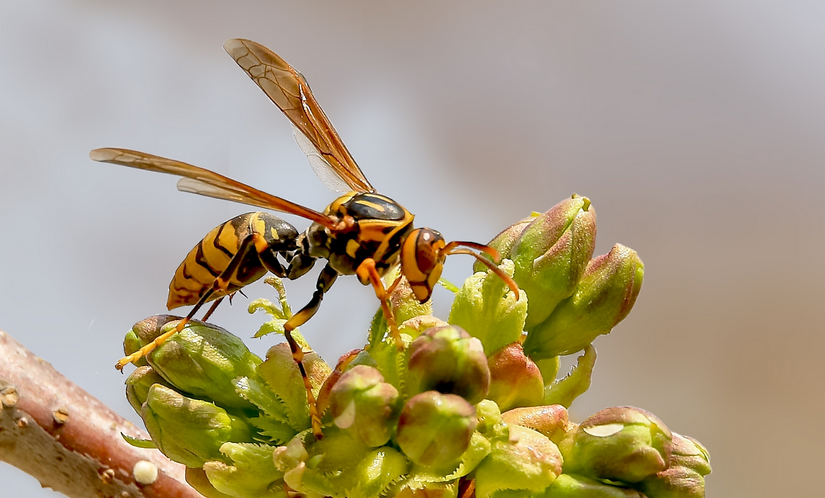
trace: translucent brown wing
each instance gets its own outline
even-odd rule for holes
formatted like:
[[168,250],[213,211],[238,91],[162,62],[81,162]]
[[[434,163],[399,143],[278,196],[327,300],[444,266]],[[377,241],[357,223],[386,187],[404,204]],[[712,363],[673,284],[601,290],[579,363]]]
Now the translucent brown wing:
[[362,192],[371,192],[375,191],[354,160],[329,120],[315,99],[306,81],[301,74],[269,49],[253,41],[242,39],[230,39],[224,45],[225,50],[291,121],[296,130],[296,139],[303,151],[307,154],[310,164],[324,184],[334,190],[341,191],[345,184],[351,190]]
[[184,177],[178,182],[178,188],[183,191],[236,202],[297,215],[331,228],[335,226],[335,220],[324,214],[259,190],[209,170],[178,161],[133,150],[116,148],[103,148],[92,150],[89,155],[92,160],[110,163]]

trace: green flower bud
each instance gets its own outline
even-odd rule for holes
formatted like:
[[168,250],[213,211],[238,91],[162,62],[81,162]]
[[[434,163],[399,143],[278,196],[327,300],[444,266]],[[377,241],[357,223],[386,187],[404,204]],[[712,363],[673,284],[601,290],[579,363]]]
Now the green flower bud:
[[651,498],[705,498],[704,476],[711,472],[708,452],[699,442],[691,438],[674,433],[673,437],[671,457],[669,461],[669,467],[653,476],[645,479],[639,483],[639,489]]
[[[273,461],[275,468],[279,471],[284,473],[284,481],[290,488],[308,495],[307,485],[304,481],[305,474],[307,474],[307,462],[309,455],[304,445],[302,436],[298,435],[288,442],[286,445],[277,447],[273,453]],[[319,494],[323,496],[332,496],[333,485],[324,479],[321,487],[325,488]]]
[[[306,390],[298,367],[292,356],[288,343],[280,343],[270,348],[267,353],[266,360],[258,366],[257,372],[279,399],[283,402],[289,424],[294,428],[300,431],[310,427],[309,409]],[[317,398],[320,387],[331,372],[330,367],[313,351],[304,352],[303,364],[313,389],[313,393]]]
[[487,398],[496,402],[502,411],[521,406],[532,406],[541,404],[544,396],[544,382],[540,370],[532,360],[524,355],[521,343],[515,342],[501,349],[489,357],[488,361],[490,370],[491,380],[489,392]]
[[504,438],[508,437],[508,428],[506,424],[503,420],[501,411],[496,403],[490,400],[485,399],[476,405],[476,412],[478,423],[476,430],[485,437],[490,440]]
[[579,474],[597,479],[607,479],[628,483],[636,483],[667,468],[670,455],[672,435],[670,431],[659,419],[649,412],[633,407],[611,407],[596,413],[584,421],[572,437],[572,446],[568,449],[563,443],[562,447],[565,452],[565,472]]
[[[353,496],[360,485],[361,466],[371,453],[371,449],[366,446],[349,431],[344,431],[334,426],[324,429],[324,436],[320,439],[308,438],[306,433],[297,435],[287,445],[278,447],[273,453],[273,459],[276,468],[284,473],[284,480],[288,486],[304,495],[318,497],[323,496],[338,497]],[[394,466],[389,466],[386,470],[395,472]]]
[[219,449],[225,442],[251,442],[253,438],[252,428],[241,418],[230,415],[223,409],[211,403],[186,397],[175,391],[159,384],[154,384],[149,390],[141,412],[147,430],[160,451],[173,460],[190,467],[201,467],[209,460],[219,460],[228,462]]
[[347,498],[371,498],[381,496],[386,496],[385,491],[400,477],[408,473],[410,465],[406,457],[396,450],[390,447],[381,447],[370,452],[358,465],[356,472],[358,485],[347,494]]
[[476,494],[477,498],[488,498],[504,490],[524,490],[535,492],[543,490],[552,484],[562,471],[562,456],[557,446],[547,437],[533,430],[512,424],[509,428],[509,437],[495,440],[492,444],[492,451],[475,470]]
[[204,464],[203,469],[211,485],[218,491],[237,498],[281,497],[286,498],[282,473],[275,468],[273,460],[273,453],[276,447],[263,444],[239,443],[225,443],[219,450],[232,461],[232,466],[220,461],[211,461]]
[[459,326],[447,326],[428,329],[410,344],[408,368],[412,394],[433,390],[446,394],[453,394],[464,397],[470,404],[475,404],[486,397],[490,384],[490,372],[481,342],[476,338],[471,336]]
[[437,467],[455,462],[469,447],[472,434],[478,422],[474,407],[461,397],[450,394],[442,394],[436,391],[426,391],[410,398],[402,409],[399,420],[396,439],[401,449],[408,458],[419,465]]
[[712,470],[710,464],[710,456],[706,448],[697,440],[688,436],[683,436],[674,432],[673,434],[671,457],[669,461],[671,467],[680,466],[694,471],[703,476],[710,474]]
[[216,490],[207,477],[205,472],[202,468],[186,467],[185,470],[185,481],[200,494],[207,498],[236,498]]
[[[256,377],[256,368],[262,361],[250,351],[240,339],[220,327],[192,320],[187,327],[171,337],[148,355],[148,360],[155,370],[179,390],[201,398],[210,399],[227,408],[254,409],[253,405],[238,395],[232,382],[237,377]],[[174,327],[177,323],[168,323],[161,328],[163,332]]]
[[152,385],[159,384],[169,387],[171,387],[153,368],[147,365],[139,367],[130,374],[126,381],[126,393],[127,399],[136,412],[140,413],[143,404],[146,400],[148,392]]
[[[510,259],[510,255],[513,248],[517,242],[521,234],[530,223],[536,219],[541,214],[535,213],[509,226],[493,238],[487,245],[492,248],[496,249],[501,257]],[[483,263],[476,261],[473,266],[473,272],[483,272],[488,269]]]
[[622,487],[613,486],[585,477],[565,473],[560,475],[544,493],[535,498],[647,498],[638,491]]
[[329,406],[331,392],[333,388],[345,371],[351,367],[360,364],[375,367],[376,362],[367,351],[360,349],[353,349],[341,356],[338,361],[333,371],[327,376],[318,392],[318,396],[316,400],[316,406],[319,413],[323,416]]
[[543,406],[536,406],[516,408],[503,413],[501,416],[504,422],[510,425],[518,425],[532,429],[546,436],[553,442],[558,444],[575,425],[569,422],[567,410],[562,405],[547,405]]
[[592,259],[573,295],[558,305],[551,315],[543,322],[530,331],[524,343],[525,352],[532,357],[538,359],[574,353],[592,342],[598,335],[606,334],[628,315],[641,289],[645,267],[635,251],[617,243],[608,254]]
[[[488,355],[510,343],[518,341],[522,334],[528,308],[526,292],[520,292],[518,301],[500,277],[488,271],[477,273],[467,279],[457,293],[450,312],[449,323],[463,328],[473,336],[480,339],[484,347],[484,352]],[[513,265],[511,261],[505,259],[500,267],[507,275],[512,275]]]
[[338,428],[352,430],[368,447],[376,447],[387,443],[392,435],[397,408],[398,392],[392,385],[385,382],[380,372],[373,367],[357,365],[343,374],[331,390],[330,403],[330,411]]
[[572,294],[586,267],[595,247],[596,225],[596,215],[589,199],[574,194],[535,219],[523,230],[508,255],[515,263],[514,279],[521,289],[525,290],[530,298],[526,327],[528,331],[546,319],[558,303]]
[[[134,324],[132,328],[126,335],[124,341],[124,352],[127,356],[137,351],[142,347],[151,342],[162,333],[162,327],[169,322],[180,320],[182,317],[171,315],[154,315],[138,322]],[[148,363],[145,357],[133,363],[137,366],[146,366]]]

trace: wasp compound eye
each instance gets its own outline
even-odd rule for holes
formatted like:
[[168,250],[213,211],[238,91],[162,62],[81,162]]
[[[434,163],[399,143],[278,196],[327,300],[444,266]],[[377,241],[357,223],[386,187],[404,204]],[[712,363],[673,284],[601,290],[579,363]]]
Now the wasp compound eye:
[[420,228],[413,231],[403,243],[401,258],[402,271],[407,278],[416,297],[421,302],[425,302],[430,298],[433,288],[440,277],[443,267],[444,256],[441,251],[445,246],[444,237],[438,232],[428,228]]

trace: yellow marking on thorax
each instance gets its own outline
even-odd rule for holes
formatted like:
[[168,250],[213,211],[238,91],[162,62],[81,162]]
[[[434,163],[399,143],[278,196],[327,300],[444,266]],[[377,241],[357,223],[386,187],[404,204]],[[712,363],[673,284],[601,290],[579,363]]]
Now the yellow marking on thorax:
[[352,191],[337,198],[330,204],[327,207],[324,211],[324,214],[340,214],[341,210],[341,205],[351,200],[354,196],[359,193]]
[[359,233],[358,238],[363,241],[381,241],[388,236],[384,231],[389,227],[397,226],[400,222],[396,221],[380,220],[359,220]]
[[368,206],[382,213],[386,211],[385,206],[381,205],[368,201],[362,199],[357,202],[359,203]]
[[357,240],[352,239],[347,242],[346,247],[346,254],[353,258],[357,258],[356,257],[357,250],[361,247]]
[[398,224],[390,233],[386,234],[384,239],[379,246],[374,255],[374,259],[377,261],[381,261],[387,251],[389,246],[389,242],[395,234],[409,226],[411,226],[415,216],[404,208],[405,215],[402,221],[398,222]]

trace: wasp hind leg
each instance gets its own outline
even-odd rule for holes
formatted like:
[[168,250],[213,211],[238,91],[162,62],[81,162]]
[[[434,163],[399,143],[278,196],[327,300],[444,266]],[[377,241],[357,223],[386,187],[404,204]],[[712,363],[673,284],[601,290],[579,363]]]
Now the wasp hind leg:
[[[237,274],[241,264],[250,253],[255,252],[262,253],[268,248],[268,244],[262,235],[258,233],[251,233],[242,240],[237,252],[230,260],[225,270],[215,279],[210,287],[205,290],[187,316],[179,321],[175,328],[157,337],[152,341],[133,353],[119,360],[115,366],[119,371],[128,364],[136,361],[145,356],[165,342],[176,333],[180,332],[210,298],[217,292],[226,291],[229,287],[231,281]],[[220,298],[208,311],[205,318],[209,316],[218,305]]]
[[338,274],[328,263],[319,275],[314,293],[309,303],[291,317],[284,325],[284,332],[294,360],[297,364],[306,390],[312,429],[316,438],[322,438],[321,425],[321,418],[311,384],[302,361],[304,356],[304,351],[292,336],[292,331],[309,320],[316,313],[319,308],[325,292],[330,288],[337,278]]

